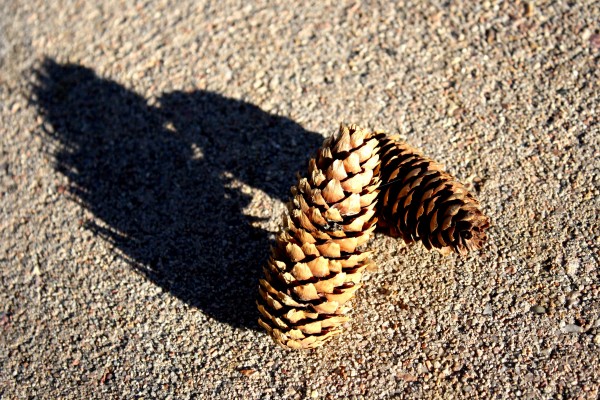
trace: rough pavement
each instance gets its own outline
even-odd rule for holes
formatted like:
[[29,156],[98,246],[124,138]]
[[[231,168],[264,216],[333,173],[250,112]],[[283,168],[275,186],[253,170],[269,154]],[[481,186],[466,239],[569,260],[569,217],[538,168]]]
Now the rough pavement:
[[[600,3],[591,1],[486,2],[315,2],[293,6],[283,1],[156,2],[4,1],[0,1],[0,209],[0,397],[5,398],[441,398],[598,398],[600,366],[600,112]],[[371,243],[379,269],[371,272],[356,301],[353,321],[346,333],[325,347],[311,352],[289,352],[276,347],[257,326],[254,299],[260,268],[278,226],[290,184],[323,137],[335,131],[341,120],[400,134],[440,162],[474,191],[493,223],[488,244],[478,255],[443,257],[378,234]]]

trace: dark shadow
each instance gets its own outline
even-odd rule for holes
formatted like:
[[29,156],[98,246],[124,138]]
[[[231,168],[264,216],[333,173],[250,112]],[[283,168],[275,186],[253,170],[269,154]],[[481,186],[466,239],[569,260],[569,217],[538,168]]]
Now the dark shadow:
[[59,142],[54,154],[57,170],[69,178],[70,192],[96,216],[87,226],[117,246],[134,266],[153,282],[182,300],[216,319],[238,327],[256,328],[257,313],[254,302],[262,263],[268,254],[269,232],[253,227],[243,210],[251,200],[250,196],[231,186],[233,177],[265,192],[271,197],[286,200],[296,172],[304,170],[308,158],[323,141],[320,135],[307,131],[289,119],[270,114],[251,104],[204,91],[164,93],[156,106],[149,106],[146,99],[112,81],[100,78],[91,69],[46,59],[36,71],[32,99],[51,128],[46,132]]

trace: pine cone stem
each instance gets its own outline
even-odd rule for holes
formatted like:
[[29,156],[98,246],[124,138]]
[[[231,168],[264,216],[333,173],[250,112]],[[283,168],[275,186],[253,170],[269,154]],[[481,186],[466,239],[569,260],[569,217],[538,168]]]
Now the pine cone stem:
[[441,165],[426,157],[420,152],[396,137],[378,133],[375,137],[379,140],[381,161],[380,172],[382,182],[377,213],[379,227],[394,237],[401,237],[408,243],[420,240],[427,249],[435,248],[445,255],[453,251],[464,255],[470,251],[481,248],[486,239],[485,231],[489,226],[489,219],[482,213],[479,203],[467,189],[451,175],[444,171]]
[[301,178],[296,186],[292,187],[292,198],[288,205],[288,212],[264,270],[265,278],[260,280],[257,304],[260,313],[259,324],[264,327],[277,343],[288,348],[313,348],[321,345],[342,331],[342,324],[348,321],[349,301],[360,286],[362,272],[369,264],[369,252],[360,250],[361,246],[367,242],[376,225],[375,208],[377,203],[379,180],[377,173],[379,163],[378,140],[370,133],[355,125],[341,127],[339,133],[327,139],[309,164],[307,177]]

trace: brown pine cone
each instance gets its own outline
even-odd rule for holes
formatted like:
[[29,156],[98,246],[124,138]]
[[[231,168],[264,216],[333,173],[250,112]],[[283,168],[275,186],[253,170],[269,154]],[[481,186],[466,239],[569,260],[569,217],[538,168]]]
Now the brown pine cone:
[[481,248],[486,239],[485,229],[489,228],[489,219],[482,212],[478,202],[467,189],[452,176],[443,170],[441,165],[424,156],[419,151],[393,136],[378,133],[375,137],[380,141],[380,170],[381,186],[377,211],[378,225],[394,237],[402,237],[406,242],[421,241],[427,249],[435,248],[445,255],[453,251],[464,255],[469,251]]
[[327,139],[315,157],[309,161],[308,177],[300,179],[297,185],[292,188],[292,198],[288,205],[289,215],[284,216],[284,225],[264,269],[265,278],[260,280],[257,304],[260,314],[259,322],[279,345],[293,349],[318,347],[342,330],[342,324],[350,319],[346,314],[349,310],[348,302],[359,287],[362,273],[369,263],[369,252],[359,250],[360,246],[367,242],[376,225],[375,210],[378,192],[379,178],[375,172],[379,164],[378,141],[367,131],[355,125],[341,126],[338,134]]

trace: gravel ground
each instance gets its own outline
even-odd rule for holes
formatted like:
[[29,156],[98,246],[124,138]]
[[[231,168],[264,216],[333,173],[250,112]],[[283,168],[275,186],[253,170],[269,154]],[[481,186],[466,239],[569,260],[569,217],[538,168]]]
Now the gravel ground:
[[[600,222],[600,3],[591,1],[481,2],[308,2],[295,6],[283,1],[168,2],[0,0],[1,253],[0,258],[0,398],[451,398],[598,398],[600,388]],[[398,133],[443,164],[474,191],[493,222],[488,245],[478,255],[443,257],[378,234],[371,243],[378,264],[355,301],[354,320],[346,333],[315,352],[290,352],[279,348],[257,327],[254,301],[258,277],[294,177],[323,138],[336,130],[341,120]]]

